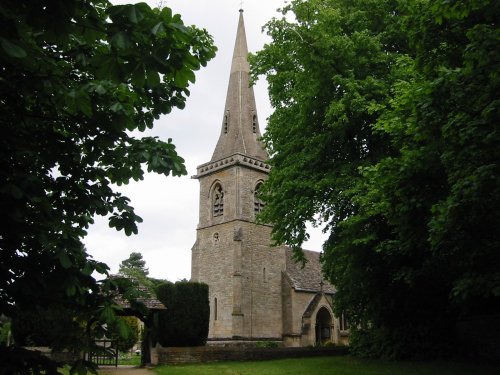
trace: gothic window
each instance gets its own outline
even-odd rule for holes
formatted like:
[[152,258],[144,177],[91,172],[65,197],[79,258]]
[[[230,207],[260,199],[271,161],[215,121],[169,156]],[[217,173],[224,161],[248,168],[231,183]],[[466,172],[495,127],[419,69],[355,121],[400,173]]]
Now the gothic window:
[[256,133],[257,129],[257,117],[254,113],[252,120],[253,133]]
[[214,217],[223,215],[224,203],[224,192],[221,185],[217,183],[213,191],[213,215]]
[[266,282],[267,282],[266,273],[266,268],[263,268],[263,281]]
[[262,182],[259,182],[256,186],[254,190],[254,212],[257,213],[261,212],[265,205],[263,201],[260,199],[259,195],[259,191],[262,186]]

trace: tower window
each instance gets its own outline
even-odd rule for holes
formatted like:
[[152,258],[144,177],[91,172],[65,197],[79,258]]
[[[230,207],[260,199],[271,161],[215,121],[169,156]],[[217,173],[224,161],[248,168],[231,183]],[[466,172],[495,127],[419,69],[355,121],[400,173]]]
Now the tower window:
[[265,205],[264,202],[260,199],[259,195],[259,191],[262,186],[262,183],[258,183],[254,191],[254,212],[257,213],[261,212]]
[[253,133],[256,133],[257,131],[257,116],[254,114],[253,113],[252,122]]
[[224,203],[224,192],[221,185],[218,183],[215,187],[213,193],[213,215],[214,217],[223,215]]
[[267,268],[263,268],[263,281],[266,282],[267,282],[266,269]]

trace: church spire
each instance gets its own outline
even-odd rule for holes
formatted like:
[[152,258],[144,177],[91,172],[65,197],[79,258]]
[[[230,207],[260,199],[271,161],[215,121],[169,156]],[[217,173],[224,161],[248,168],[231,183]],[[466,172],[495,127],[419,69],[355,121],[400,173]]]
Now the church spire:
[[211,161],[217,161],[235,154],[240,154],[264,161],[268,159],[268,155],[259,139],[261,137],[258,120],[253,89],[249,84],[249,64],[247,58],[248,52],[243,15],[243,10],[240,8],[240,13],[227,93],[220,136],[212,157]]

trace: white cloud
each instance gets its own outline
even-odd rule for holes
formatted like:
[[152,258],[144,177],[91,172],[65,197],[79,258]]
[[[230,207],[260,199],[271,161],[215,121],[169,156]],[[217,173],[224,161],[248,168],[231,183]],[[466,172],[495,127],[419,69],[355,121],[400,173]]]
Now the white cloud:
[[[240,0],[170,0],[162,3],[181,15],[185,24],[207,29],[213,37],[218,48],[217,56],[196,74],[196,83],[190,88],[191,94],[183,111],[177,110],[159,119],[153,129],[145,132],[143,136],[157,136],[164,140],[171,138],[179,153],[186,161],[189,176],[179,177],[167,177],[149,174],[141,181],[120,187],[119,191],[130,198],[137,214],[145,221],[139,225],[139,234],[130,237],[109,227],[106,219],[99,217],[91,228],[85,242],[88,251],[95,259],[105,262],[111,268],[111,272],[117,272],[119,263],[135,251],[141,252],[152,277],[174,281],[184,278],[190,279],[191,248],[195,241],[198,218],[199,182],[189,177],[196,173],[196,166],[210,161],[220,130],[239,13]],[[280,16],[275,10],[285,5],[283,0],[243,1],[245,25],[249,51],[254,53],[270,40],[261,33],[262,26],[274,16]],[[263,78],[254,87],[260,124],[264,124],[271,111],[267,94],[267,85]],[[312,239],[305,248],[320,250],[321,238],[318,230],[313,230]],[[153,7],[160,1],[148,1]],[[113,1],[113,3],[127,3],[131,1]]]

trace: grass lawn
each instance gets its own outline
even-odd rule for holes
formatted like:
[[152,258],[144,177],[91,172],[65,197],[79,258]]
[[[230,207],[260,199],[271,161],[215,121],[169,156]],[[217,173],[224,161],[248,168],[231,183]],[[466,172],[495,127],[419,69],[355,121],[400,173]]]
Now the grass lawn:
[[130,365],[139,366],[141,362],[141,357],[140,355],[132,354],[124,354],[120,353],[118,360],[118,364],[121,365]]
[[323,375],[327,374],[352,375],[469,375],[500,375],[500,366],[481,364],[450,362],[391,362],[363,360],[348,356],[308,358],[250,362],[219,362],[206,364],[188,365],[177,365],[159,366],[153,370],[158,375],[290,375]]

